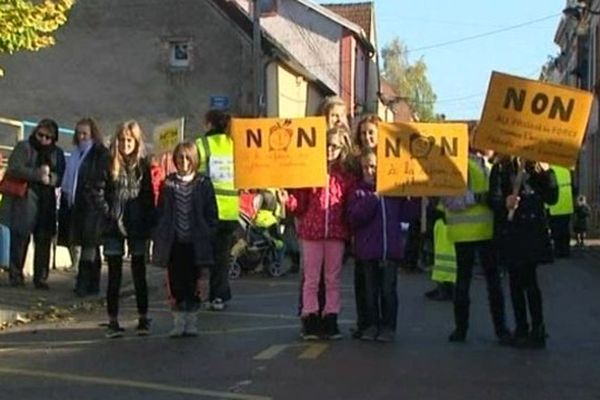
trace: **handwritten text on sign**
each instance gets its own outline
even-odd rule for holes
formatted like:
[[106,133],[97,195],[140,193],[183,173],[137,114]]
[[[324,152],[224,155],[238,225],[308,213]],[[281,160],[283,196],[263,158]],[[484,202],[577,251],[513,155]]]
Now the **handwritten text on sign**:
[[234,164],[235,176],[234,181],[236,189],[254,189],[280,187],[291,188],[314,187],[323,187],[326,183],[326,124],[323,116],[297,119],[233,119],[231,129],[234,142]]
[[157,154],[173,151],[177,144],[183,140],[184,132],[184,123],[183,119],[177,119],[165,123],[155,127],[153,133],[153,138],[155,149],[154,149]]
[[466,190],[467,176],[468,142],[467,124],[453,123],[437,124],[415,123],[379,124],[379,135],[377,177],[377,192],[384,195],[401,196],[451,196],[464,194]]
[[530,80],[493,72],[481,120],[477,130],[474,143],[477,148],[494,150],[502,154],[519,156],[529,159],[570,167],[575,165],[590,113],[593,97],[591,93],[567,87]]

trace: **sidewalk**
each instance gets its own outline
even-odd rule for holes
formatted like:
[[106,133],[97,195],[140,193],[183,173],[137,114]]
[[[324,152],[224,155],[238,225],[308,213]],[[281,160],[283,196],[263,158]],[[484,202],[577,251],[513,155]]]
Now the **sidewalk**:
[[[26,277],[26,286],[17,288],[8,286],[8,273],[4,271],[0,272],[0,330],[5,329],[11,325],[21,323],[26,323],[33,320],[68,320],[73,312],[81,310],[89,310],[99,307],[104,307],[108,270],[105,263],[102,268],[101,290],[99,296],[90,296],[83,298],[76,297],[73,290],[76,273],[74,269],[61,269],[51,270],[48,282],[51,290],[39,290],[34,288],[31,278]],[[148,290],[151,296],[164,282],[165,270],[149,265],[147,271]],[[121,296],[134,295],[133,283],[131,277],[131,271],[128,260],[124,260]]]

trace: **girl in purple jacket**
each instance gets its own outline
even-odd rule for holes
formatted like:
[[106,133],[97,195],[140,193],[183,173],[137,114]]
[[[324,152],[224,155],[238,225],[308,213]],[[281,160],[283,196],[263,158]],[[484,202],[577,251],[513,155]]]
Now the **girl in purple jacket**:
[[396,287],[397,283],[397,263],[402,259],[409,223],[419,208],[417,202],[398,197],[382,197],[375,192],[376,154],[371,150],[367,150],[360,157],[363,179],[348,200],[348,219],[354,238],[354,256],[364,270],[365,309],[364,314],[366,328],[361,332],[360,340],[376,340],[384,342],[394,341],[398,304]]

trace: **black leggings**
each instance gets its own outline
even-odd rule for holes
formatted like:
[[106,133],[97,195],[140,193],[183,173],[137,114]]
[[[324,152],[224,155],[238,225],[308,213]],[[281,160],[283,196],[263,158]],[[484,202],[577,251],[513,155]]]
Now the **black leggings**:
[[529,328],[527,316],[527,306],[528,306],[531,319],[532,328],[540,327],[543,323],[543,314],[542,297],[537,278],[537,266],[534,262],[529,264],[513,265],[509,267],[510,288],[512,304],[515,317],[516,327],[519,332],[527,332]]
[[[108,268],[107,307],[107,312],[110,318],[117,318],[119,311],[119,302],[122,274],[122,265],[123,263],[122,256],[107,256]],[[131,271],[134,284],[136,299],[138,313],[146,316],[148,308],[148,293],[146,277],[146,269],[145,256],[132,256],[131,263]]]

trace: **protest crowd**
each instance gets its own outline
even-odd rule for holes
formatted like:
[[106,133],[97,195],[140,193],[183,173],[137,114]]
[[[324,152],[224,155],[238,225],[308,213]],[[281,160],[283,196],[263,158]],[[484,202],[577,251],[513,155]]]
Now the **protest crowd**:
[[[102,261],[108,269],[106,337],[115,338],[124,335],[119,322],[119,299],[124,258],[129,256],[138,312],[137,335],[148,335],[151,331],[146,273],[148,261],[166,269],[167,292],[173,316],[172,337],[197,335],[198,309],[204,304],[217,312],[226,308],[233,295],[229,284],[230,275],[257,240],[265,245],[260,256],[279,267],[287,256],[291,262],[288,273],[300,272],[299,314],[302,340],[340,339],[341,287],[342,267],[354,263],[354,288],[357,320],[351,337],[366,341],[392,342],[396,336],[398,311],[397,270],[420,271],[429,265],[435,287],[424,295],[432,300],[453,302],[454,328],[447,340],[464,343],[469,333],[470,285],[474,274],[484,275],[495,337],[501,345],[542,349],[546,343],[542,289],[538,281],[538,267],[552,256],[569,257],[572,220],[578,246],[584,246],[589,208],[581,195],[573,205],[570,169],[477,148],[469,140],[466,191],[457,196],[388,196],[377,192],[378,145],[381,141],[380,118],[369,114],[350,124],[344,102],[336,97],[327,99],[321,109],[326,129],[316,133],[326,139],[326,184],[320,187],[287,187],[240,191],[234,184],[234,141],[231,134],[231,116],[214,109],[205,114],[205,133],[194,142],[179,142],[166,159],[149,154],[142,129],[134,119],[121,123],[106,142],[93,118],[83,118],[74,126],[74,149],[68,157],[58,145],[59,127],[51,118],[40,121],[29,137],[16,145],[9,159],[0,188],[3,195],[0,211],[3,237],[11,236],[7,264],[10,286],[24,287],[23,264],[31,236],[34,244],[33,286],[47,291],[52,240],[68,248],[77,271],[73,294],[81,298],[99,293]],[[515,327],[508,326],[506,312],[509,305],[502,288],[502,276],[507,276]],[[241,202],[249,197],[251,211],[240,217]],[[477,124],[468,124],[469,139],[476,134]],[[271,269],[273,276],[283,272]]]

